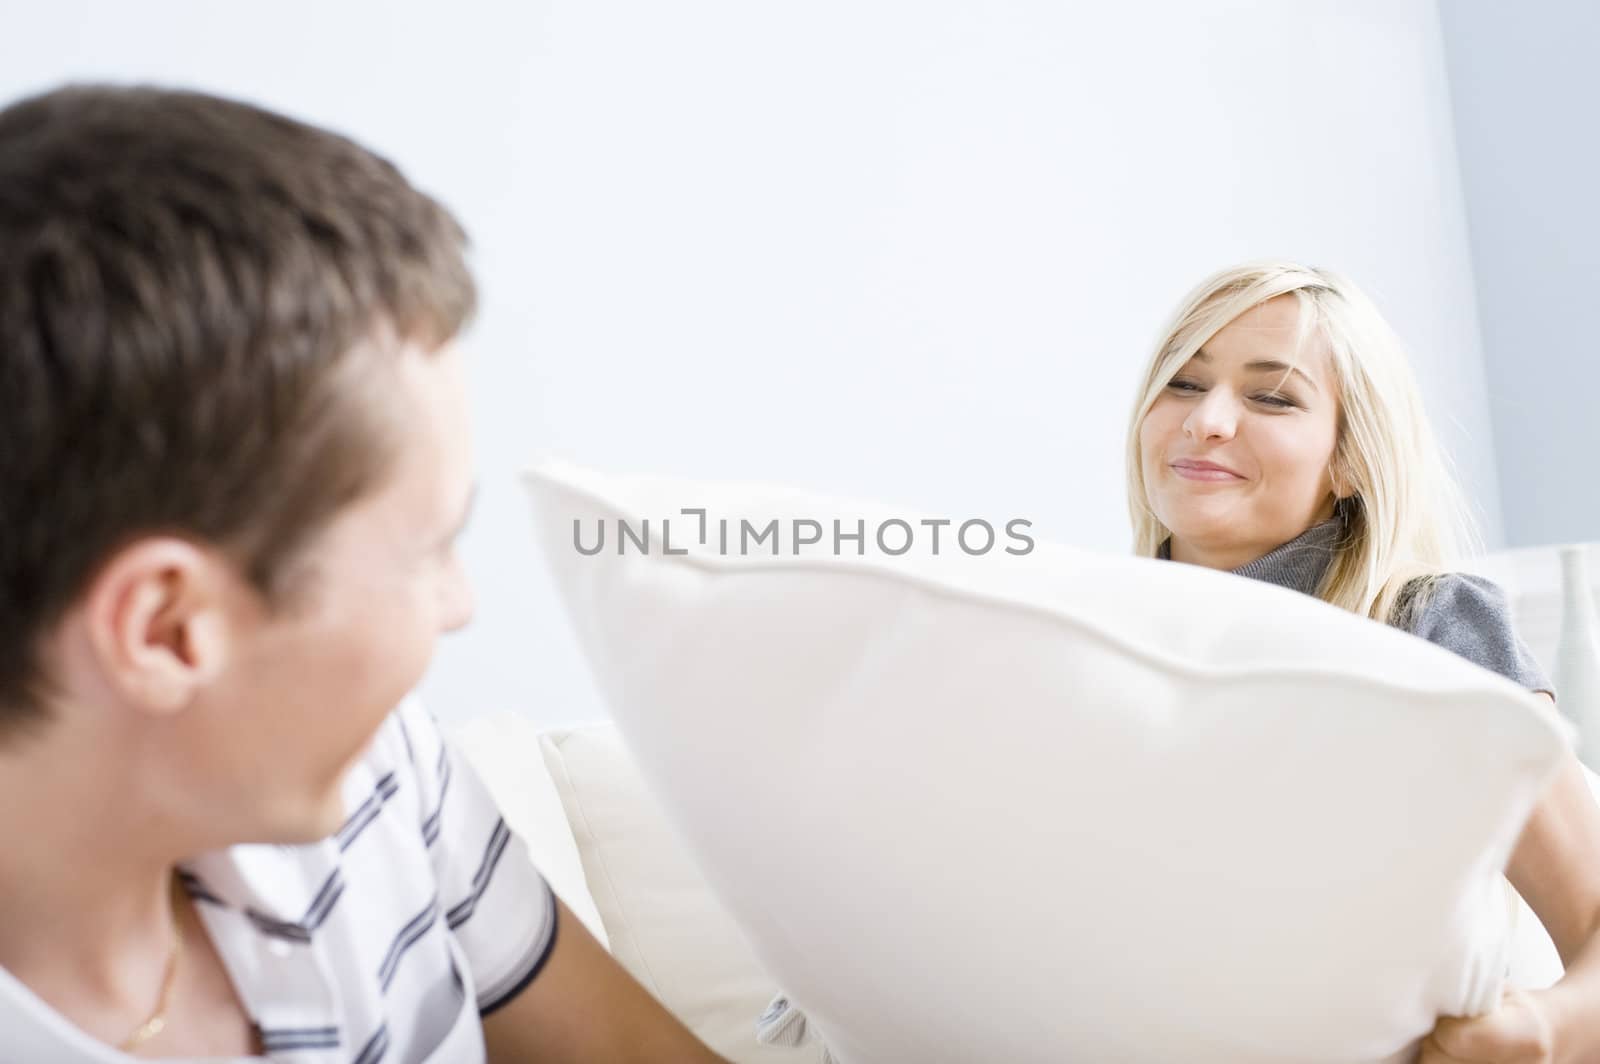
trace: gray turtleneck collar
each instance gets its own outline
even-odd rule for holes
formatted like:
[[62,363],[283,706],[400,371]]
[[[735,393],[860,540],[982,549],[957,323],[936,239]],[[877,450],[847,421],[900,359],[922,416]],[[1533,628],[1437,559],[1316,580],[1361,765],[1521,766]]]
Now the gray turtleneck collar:
[[[1299,536],[1251,562],[1231,571],[1235,574],[1293,589],[1309,595],[1314,595],[1335,555],[1335,546],[1343,530],[1343,520],[1333,518],[1310,528]],[[1158,556],[1170,560],[1170,539],[1161,545]]]

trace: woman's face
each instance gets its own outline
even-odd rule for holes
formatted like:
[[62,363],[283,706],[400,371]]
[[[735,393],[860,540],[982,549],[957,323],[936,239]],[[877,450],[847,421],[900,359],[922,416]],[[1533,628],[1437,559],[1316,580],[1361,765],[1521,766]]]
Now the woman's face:
[[1167,384],[1140,426],[1142,469],[1151,506],[1161,522],[1172,531],[1172,559],[1231,570],[1252,561],[1332,516],[1335,498],[1330,468],[1338,436],[1339,406],[1326,343],[1315,335],[1308,337],[1302,358],[1294,358],[1299,307],[1296,297],[1285,294],[1249,310],[1220,330]]

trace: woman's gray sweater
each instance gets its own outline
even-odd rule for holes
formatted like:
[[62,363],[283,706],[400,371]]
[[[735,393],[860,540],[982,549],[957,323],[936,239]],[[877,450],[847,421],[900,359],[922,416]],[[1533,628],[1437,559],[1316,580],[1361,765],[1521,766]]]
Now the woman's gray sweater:
[[[1503,591],[1491,581],[1469,574],[1449,573],[1432,579],[1431,588],[1421,608],[1407,611],[1403,628],[1529,689],[1554,693],[1548,677],[1515,631],[1508,601]],[[1335,518],[1315,526],[1258,559],[1232,571],[1239,575],[1314,595],[1336,552],[1336,544],[1343,527],[1340,519]],[[1170,541],[1161,546],[1159,557],[1170,558]]]

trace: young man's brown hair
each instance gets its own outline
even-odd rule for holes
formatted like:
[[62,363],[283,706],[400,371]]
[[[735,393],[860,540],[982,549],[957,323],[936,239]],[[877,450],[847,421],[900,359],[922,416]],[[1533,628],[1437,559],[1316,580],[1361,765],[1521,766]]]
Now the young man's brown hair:
[[339,508],[371,488],[385,472],[388,436],[361,396],[362,369],[403,338],[435,348],[462,328],[476,301],[461,227],[441,205],[413,188],[393,165],[342,137],[242,103],[195,93],[142,88],[72,87],[32,98],[0,111],[0,708],[0,734],[39,718],[49,680],[36,657],[38,643],[117,547],[145,533],[175,533],[223,548],[271,602],[288,594],[296,552]]

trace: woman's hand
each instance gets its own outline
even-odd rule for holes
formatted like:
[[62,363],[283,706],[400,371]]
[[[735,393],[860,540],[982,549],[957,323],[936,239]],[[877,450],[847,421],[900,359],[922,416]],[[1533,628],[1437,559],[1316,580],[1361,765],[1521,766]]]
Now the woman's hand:
[[1484,1016],[1468,1019],[1444,1017],[1439,1020],[1433,1032],[1424,1042],[1419,1064],[1552,1064],[1556,1061],[1554,1043],[1554,1024],[1545,1003],[1538,994],[1514,989],[1505,992],[1498,1008]]

